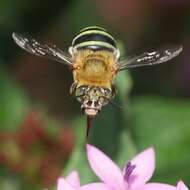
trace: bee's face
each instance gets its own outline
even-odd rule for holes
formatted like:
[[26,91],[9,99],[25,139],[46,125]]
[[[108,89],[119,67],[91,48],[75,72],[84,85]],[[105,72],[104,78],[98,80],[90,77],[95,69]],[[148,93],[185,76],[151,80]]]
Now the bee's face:
[[80,103],[81,101],[81,108],[87,115],[94,116],[101,110],[102,106],[106,105],[111,99],[112,97],[112,93],[110,89],[100,87],[90,86],[81,86],[77,88],[75,93],[77,98]]

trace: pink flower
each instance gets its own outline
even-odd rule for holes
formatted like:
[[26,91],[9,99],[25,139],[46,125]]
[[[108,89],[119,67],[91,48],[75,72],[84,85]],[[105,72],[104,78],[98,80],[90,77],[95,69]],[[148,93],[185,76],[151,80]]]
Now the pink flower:
[[57,190],[76,190],[80,188],[80,179],[77,171],[72,171],[66,178],[62,178],[62,177],[58,179],[57,188]]
[[177,184],[177,188],[175,189],[180,190],[189,190],[185,184],[184,185],[183,181],[179,181]]
[[149,183],[144,186],[141,190],[189,190],[183,182],[184,181],[180,181],[177,183],[177,187],[165,184],[157,183]]
[[177,187],[169,185],[158,183],[149,183],[144,186],[141,190],[189,190],[185,184],[184,185],[183,181],[179,181],[177,184]]
[[105,184],[101,183],[93,183],[81,186],[80,185],[80,179],[77,171],[72,171],[66,178],[62,178],[62,177],[58,179],[57,190],[109,190],[106,186]]
[[176,187],[171,185],[159,183],[148,183],[146,184],[145,184],[141,190],[176,190]]
[[173,186],[167,185],[168,184],[154,183],[150,183],[146,184],[147,181],[152,177],[155,167],[155,153],[153,148],[149,148],[145,150],[136,156],[130,161],[126,164],[123,170],[123,171],[107,156],[101,151],[95,147],[89,144],[87,146],[87,152],[88,160],[90,164],[91,167],[97,176],[108,186],[110,190],[165,190],[175,190],[177,189]]

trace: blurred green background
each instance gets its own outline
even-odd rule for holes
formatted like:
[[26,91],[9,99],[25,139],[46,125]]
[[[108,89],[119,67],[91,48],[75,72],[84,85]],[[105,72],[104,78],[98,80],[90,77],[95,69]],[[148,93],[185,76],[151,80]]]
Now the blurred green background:
[[166,63],[152,67],[137,68],[129,71],[124,71],[119,74],[116,81],[119,93],[115,101],[122,106],[122,110],[109,105],[105,107],[95,120],[94,125],[90,133],[89,142],[95,145],[108,154],[113,159],[122,166],[138,152],[150,146],[154,146],[156,150],[157,165],[152,181],[156,181],[175,184],[177,180],[182,179],[189,185],[190,173],[190,65],[190,0],[98,0],[94,1],[82,0],[56,0],[52,1],[22,0],[0,0],[0,143],[0,190],[38,190],[55,186],[57,177],[61,175],[66,175],[73,169],[79,170],[82,183],[90,182],[97,179],[89,168],[86,158],[85,149],[85,132],[86,122],[85,117],[80,112],[80,105],[75,99],[69,95],[69,88],[72,83],[72,76],[65,64],[57,64],[52,61],[33,56],[22,50],[13,42],[11,35],[13,31],[28,34],[48,43],[53,43],[66,51],[71,43],[73,37],[84,27],[91,25],[96,25],[104,27],[123,44],[123,52],[126,56],[141,53],[148,50],[154,50],[167,45],[180,44],[184,45],[184,50],[180,56]]

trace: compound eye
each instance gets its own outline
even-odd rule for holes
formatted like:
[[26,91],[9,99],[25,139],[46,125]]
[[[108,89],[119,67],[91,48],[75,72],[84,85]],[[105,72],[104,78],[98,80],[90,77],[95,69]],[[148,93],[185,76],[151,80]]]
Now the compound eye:
[[77,88],[75,93],[76,97],[80,97],[85,95],[86,94],[86,90],[87,90],[86,86],[81,86]]
[[77,88],[76,87],[75,95],[77,99],[79,102],[83,102],[87,93],[87,89],[89,89],[85,86],[81,86]]
[[110,90],[108,89],[104,89],[104,94],[107,95],[108,94]]
[[104,89],[104,96],[109,99],[111,98],[111,90],[109,89]]

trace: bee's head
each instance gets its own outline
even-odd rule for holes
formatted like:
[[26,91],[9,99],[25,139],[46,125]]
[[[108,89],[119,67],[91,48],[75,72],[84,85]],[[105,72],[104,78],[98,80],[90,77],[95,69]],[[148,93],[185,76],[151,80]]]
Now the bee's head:
[[111,99],[112,97],[112,93],[110,89],[101,87],[89,86],[81,86],[77,88],[75,92],[77,98],[80,103],[81,101],[81,107],[82,111],[84,111],[87,115],[94,116],[101,110],[102,106],[106,105]]

